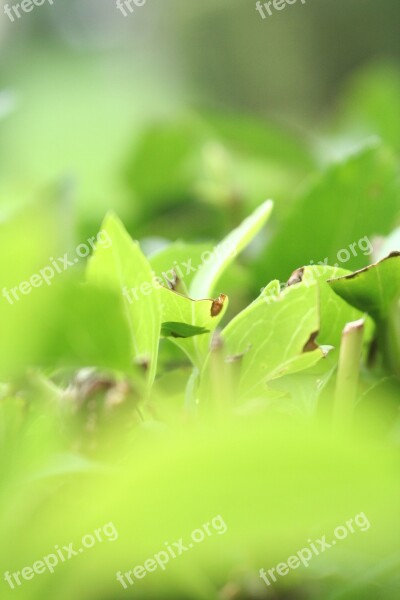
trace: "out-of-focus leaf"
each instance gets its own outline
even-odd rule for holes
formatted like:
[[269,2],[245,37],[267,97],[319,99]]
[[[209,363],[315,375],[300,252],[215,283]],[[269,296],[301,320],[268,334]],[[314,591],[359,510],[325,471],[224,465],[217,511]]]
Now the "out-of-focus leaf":
[[368,264],[368,258],[372,252],[371,240],[373,236],[379,234],[384,235],[390,232],[400,211],[400,192],[397,161],[387,150],[379,147],[366,149],[342,163],[334,165],[327,169],[299,200],[263,252],[256,266],[259,280],[279,278],[286,281],[290,274],[299,267],[321,261],[334,266],[339,266],[351,269],[360,268]]
[[199,268],[203,267],[203,257],[206,252],[207,258],[212,250],[212,244],[187,244],[183,242],[175,242],[158,252],[149,257],[149,261],[156,275],[164,280],[165,285],[172,283],[176,280],[188,290],[195,274]]
[[342,101],[342,106],[339,119],[340,123],[340,129],[347,137],[351,135],[360,139],[364,138],[369,135],[378,135],[396,150],[400,152],[400,120],[399,116],[400,96],[400,70],[395,65],[375,65],[362,70],[351,82]]
[[126,178],[128,183],[141,200],[140,207],[140,212],[144,215],[152,214],[157,208],[179,202],[187,195],[194,177],[196,154],[198,160],[200,144],[204,138],[199,121],[190,118],[177,122],[163,122],[151,125],[143,134],[137,146],[132,162],[126,167]]
[[117,369],[127,372],[131,371],[131,340],[129,324],[122,300],[119,294],[113,290],[103,289],[90,285],[69,285],[59,289],[54,297],[58,311],[55,311],[55,318],[48,328],[47,341],[44,347],[42,360],[45,366],[54,367],[72,366],[78,368],[89,366]]
[[0,91],[0,120],[8,116],[15,108],[17,102],[15,94],[9,90]]
[[259,205],[259,198],[267,194],[276,200],[276,211],[274,216],[279,218],[287,211],[296,189],[313,165],[307,145],[302,143],[284,127],[280,128],[270,122],[238,115],[214,114],[206,116],[206,122],[209,129],[209,140],[203,150],[202,168],[195,187],[201,199],[221,207],[234,216],[237,221]]
[[213,128],[218,138],[242,156],[250,156],[269,162],[277,164],[281,163],[288,169],[293,168],[306,170],[313,166],[311,155],[300,141],[286,130],[270,123],[237,115],[233,116],[219,115],[208,117],[208,122]]
[[[7,379],[21,373],[31,364],[40,364],[43,346],[47,343],[46,337],[49,332],[49,324],[53,323],[59,308],[54,301],[54,284],[67,276],[63,271],[57,272],[52,263],[59,258],[67,249],[60,240],[62,236],[58,235],[57,207],[43,202],[27,205],[21,210],[7,211],[3,210],[0,215],[0,277],[1,285],[0,308],[0,377]],[[29,282],[35,277],[35,287]]]
[[377,262],[385,258],[390,254],[394,252],[400,252],[400,228],[397,228],[384,240],[382,244],[374,255],[376,258],[376,262]]
[[331,350],[325,357],[323,361],[320,360],[309,367],[295,373],[291,373],[268,383],[270,389],[279,390],[285,395],[285,398],[279,398],[276,403],[276,408],[283,412],[293,415],[305,415],[310,416],[315,415],[320,397],[326,386],[329,382],[335,371],[337,366],[337,357]]

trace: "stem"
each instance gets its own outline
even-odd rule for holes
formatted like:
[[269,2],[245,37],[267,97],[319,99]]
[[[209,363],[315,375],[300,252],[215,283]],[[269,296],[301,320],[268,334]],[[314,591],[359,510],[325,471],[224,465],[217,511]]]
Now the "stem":
[[200,372],[198,368],[194,366],[191,374],[186,386],[185,393],[185,401],[184,405],[185,409],[185,413],[191,417],[193,416],[197,416],[197,412],[198,408],[197,404],[198,398],[198,391]]
[[347,431],[351,426],[354,409],[357,396],[364,331],[365,321],[362,319],[347,324],[343,331],[341,344],[334,402],[334,411],[333,420],[334,430],[340,432]]
[[211,394],[211,401],[212,399],[211,409],[214,417],[222,420],[227,411],[229,392],[227,388],[229,388],[228,382],[226,376],[226,369],[225,356],[222,338],[218,332],[215,331],[211,342],[210,357],[210,372]]
[[391,372],[398,377],[400,376],[400,301],[397,300],[390,311],[388,320],[385,324],[383,346],[386,363]]

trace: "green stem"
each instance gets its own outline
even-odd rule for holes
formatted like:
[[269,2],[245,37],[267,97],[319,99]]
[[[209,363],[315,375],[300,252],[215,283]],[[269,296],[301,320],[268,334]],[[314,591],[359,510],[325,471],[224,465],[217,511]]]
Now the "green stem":
[[399,377],[400,375],[400,300],[397,300],[390,311],[388,320],[385,324],[384,333],[383,345],[386,363],[392,373]]
[[228,383],[226,376],[226,368],[224,346],[223,340],[218,332],[215,331],[211,342],[210,357],[210,362],[211,398],[212,399],[211,410],[215,418],[219,419],[223,419],[227,411],[227,399],[229,398]]
[[334,430],[338,432],[348,431],[351,426],[352,419],[357,396],[363,341],[365,320],[361,319],[347,324],[343,331],[341,344],[334,402],[334,413],[333,418]]

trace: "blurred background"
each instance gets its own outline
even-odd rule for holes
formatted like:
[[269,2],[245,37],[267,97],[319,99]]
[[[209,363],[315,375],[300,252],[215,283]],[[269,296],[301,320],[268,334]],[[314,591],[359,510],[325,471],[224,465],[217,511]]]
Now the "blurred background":
[[[319,261],[337,262],[338,251],[365,237],[386,236],[399,227],[400,75],[400,0],[301,0],[263,20],[256,10],[256,0],[148,0],[125,17],[112,0],[48,0],[12,22],[3,9],[22,0],[0,0],[0,285],[10,289],[58,257],[97,234],[107,210],[114,209],[148,255],[174,241],[217,242],[268,197],[276,203],[266,229],[221,280],[221,290],[230,295],[229,318],[246,305],[274,277],[285,281],[296,267]],[[71,454],[53,461],[65,444],[46,402],[55,391],[31,374],[35,410],[21,440],[13,434],[25,422],[13,402],[1,404],[0,433],[6,441],[0,468],[0,532],[8,544],[5,568],[17,569],[49,551],[56,543],[69,542],[112,518],[116,498],[121,498],[115,523],[125,540],[110,560],[107,552],[77,561],[76,578],[65,571],[23,589],[19,598],[76,598],[109,600],[118,597],[115,583],[109,578],[110,564],[123,569],[132,548],[132,561],[151,555],[164,539],[172,540],[202,522],[205,506],[211,516],[221,510],[235,536],[225,543],[236,564],[273,565],[304,542],[307,536],[319,535],[364,509],[375,525],[369,546],[360,537],[360,567],[349,559],[345,545],[338,574],[349,573],[346,600],[375,598],[386,585],[388,600],[397,600],[399,587],[390,586],[389,572],[398,578],[398,560],[388,560],[395,553],[398,463],[380,450],[333,444],[321,434],[291,433],[256,422],[256,427],[213,433],[209,445],[202,438],[173,439],[172,455],[155,445],[125,460],[131,476],[113,481],[101,469],[93,482],[93,466]],[[28,365],[66,365],[119,367],[129,354],[129,340],[120,335],[119,313],[109,299],[66,288],[71,297],[53,286],[11,307],[3,297],[0,307],[0,399],[13,392],[1,382],[20,377]],[[162,401],[168,396],[180,407],[188,376],[170,349],[165,343],[160,352]],[[354,563],[364,586],[375,577],[383,582],[370,593],[354,594]],[[352,270],[367,265],[372,257],[359,253],[343,266]],[[14,393],[24,410],[24,381],[17,380]],[[202,594],[194,597],[209,600],[208,585],[200,576],[197,582]],[[46,478],[57,473],[54,498]],[[169,592],[161,577],[155,598]],[[60,481],[67,473],[78,474],[71,484]],[[331,583],[333,558],[323,571]],[[217,546],[210,559],[226,560]],[[85,332],[93,334],[94,344],[85,344]],[[329,597],[317,586],[315,598]],[[372,566],[365,572],[362,552]],[[186,246],[175,256],[187,259]],[[315,531],[307,526],[318,516]],[[84,486],[79,476],[90,473]]]
[[398,0],[311,0],[304,5],[299,2],[263,20],[255,9],[254,0],[202,0],[197,2],[149,0],[125,18],[112,0],[54,0],[53,7],[47,2],[13,22],[0,10],[0,155],[1,205],[11,204],[36,190],[59,181],[66,182],[82,213],[100,214],[109,206],[123,206],[128,212],[130,186],[124,168],[145,125],[161,118],[171,119],[186,112],[210,111],[235,112],[267,118],[309,136],[338,100],[355,71],[383,64],[392,67],[400,57],[399,27],[400,7]]
[[166,238],[199,240],[221,237],[266,197],[276,200],[275,225],[318,168],[350,151],[371,135],[380,135],[395,148],[400,138],[397,101],[400,97],[400,80],[398,72],[400,6],[398,0],[310,0],[303,4],[299,1],[263,21],[252,0],[202,0],[198,2],[148,0],[125,17],[112,0],[53,0],[11,22],[2,9],[0,17],[0,206],[3,213],[39,197],[54,197],[62,207],[62,227],[82,240],[95,233],[107,209],[117,210],[133,236],[144,241],[144,250],[153,251]]

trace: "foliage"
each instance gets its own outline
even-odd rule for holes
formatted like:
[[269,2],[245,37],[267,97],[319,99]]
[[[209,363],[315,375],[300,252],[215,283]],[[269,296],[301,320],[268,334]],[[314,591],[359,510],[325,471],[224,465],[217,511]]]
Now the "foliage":
[[[83,232],[101,221],[94,208],[74,226],[65,216],[65,199],[59,188],[3,218],[0,227],[3,293],[0,302],[0,438],[1,456],[0,531],[8,546],[2,569],[16,571],[93,528],[113,519],[121,536],[114,549],[97,548],[51,575],[43,575],[11,592],[2,585],[2,597],[69,599],[123,597],[113,574],[144,562],[169,540],[176,539],[219,512],[228,523],[228,534],[202,547],[165,573],[147,578],[134,598],[221,598],[220,589],[231,580],[243,589],[262,565],[273,566],[304,545],[307,539],[324,533],[362,510],[373,524],[367,541],[353,539],[308,570],[298,571],[285,586],[311,598],[374,598],[379,585],[382,600],[395,599],[398,538],[396,534],[398,487],[396,470],[399,433],[400,345],[399,164],[395,136],[379,112],[386,105],[391,116],[398,96],[398,75],[385,71],[380,80],[385,88],[377,96],[364,79],[341,103],[348,108],[330,124],[332,140],[361,122],[375,128],[381,140],[352,138],[355,144],[337,160],[325,164],[314,147],[277,126],[230,115],[196,115],[149,126],[121,165],[124,190],[133,210],[110,211],[104,219],[88,262],[73,260],[67,272],[54,272],[50,281],[23,293],[20,286],[66,253],[74,257]],[[331,433],[339,380],[343,386],[342,362],[347,350],[344,332],[353,322],[362,323],[362,352],[351,358],[352,384],[343,394],[350,407],[346,434]],[[351,98],[365,97],[359,113]]]

